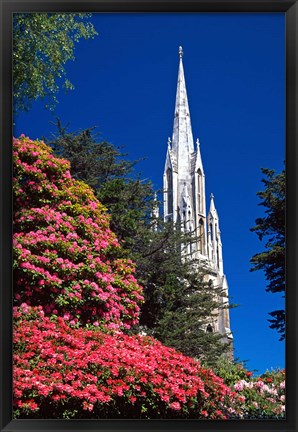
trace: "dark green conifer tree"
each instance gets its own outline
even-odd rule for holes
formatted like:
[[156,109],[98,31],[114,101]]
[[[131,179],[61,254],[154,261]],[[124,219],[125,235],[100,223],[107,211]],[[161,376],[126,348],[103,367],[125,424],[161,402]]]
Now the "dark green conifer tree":
[[74,133],[67,131],[67,127],[62,126],[61,121],[57,120],[58,134],[51,139],[46,141],[58,156],[65,158],[71,162],[71,173],[73,177],[86,183],[94,189],[97,197],[107,208],[110,215],[110,222],[111,228],[128,253],[136,248],[141,239],[146,243],[145,239],[148,228],[148,222],[153,203],[154,193],[150,182],[141,180],[139,175],[134,175],[134,166],[139,162],[126,160],[127,155],[110,143],[100,140],[99,134],[93,134],[94,127]]
[[[256,219],[256,225],[250,230],[257,233],[260,240],[266,239],[265,248],[263,252],[254,255],[251,259],[251,263],[253,264],[252,271],[259,270],[263,270],[268,283],[266,291],[274,293],[281,293],[285,292],[285,198],[286,194],[285,181],[285,171],[276,174],[274,170],[263,168],[262,173],[267,177],[262,180],[266,189],[257,193],[258,196],[262,201],[258,204],[265,207],[265,216]],[[273,311],[268,314],[273,318],[268,320],[271,324],[269,328],[276,329],[281,335],[280,341],[285,338],[285,308]]]

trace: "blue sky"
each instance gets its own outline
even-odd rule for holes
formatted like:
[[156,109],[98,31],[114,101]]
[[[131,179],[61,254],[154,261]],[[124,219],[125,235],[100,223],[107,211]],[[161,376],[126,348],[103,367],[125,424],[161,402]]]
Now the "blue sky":
[[183,59],[194,140],[199,137],[206,180],[206,195],[214,194],[222,233],[224,268],[228,282],[231,301],[240,305],[231,311],[231,327],[234,334],[235,357],[247,361],[247,367],[260,373],[268,369],[285,366],[284,344],[278,340],[278,333],[268,327],[268,312],[283,307],[282,296],[265,292],[266,281],[262,272],[250,272],[250,257],[265,247],[250,230],[256,219],[264,213],[255,192],[262,189],[261,166],[282,171],[285,154],[285,18],[283,13],[163,13],[107,14],[93,14],[92,20],[99,34],[94,40],[80,41],[75,50],[76,61],[66,64],[68,78],[75,84],[75,90],[66,94],[62,90],[58,97],[59,102],[53,114],[46,110],[43,103],[35,102],[28,113],[21,113],[15,120],[14,136],[23,133],[33,139],[47,137],[57,130],[51,123],[57,117],[73,131],[95,126],[105,140],[123,148],[131,160],[147,157],[135,167],[144,178],[151,179],[156,189],[161,189],[168,136],[172,135],[174,109],[178,67],[178,47],[182,44],[184,53]]

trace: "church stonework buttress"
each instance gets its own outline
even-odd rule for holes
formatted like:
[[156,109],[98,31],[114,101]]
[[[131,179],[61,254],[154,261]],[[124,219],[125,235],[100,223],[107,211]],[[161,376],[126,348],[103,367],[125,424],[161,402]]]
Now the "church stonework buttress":
[[[163,180],[164,200],[164,220],[179,224],[183,232],[191,232],[195,234],[196,242],[187,246],[186,256],[201,261],[208,270],[208,279],[212,281],[213,285],[222,289],[223,294],[220,301],[223,306],[228,306],[228,284],[223,268],[223,261],[221,235],[218,215],[215,205],[213,193],[211,193],[208,216],[206,211],[205,176],[201,155],[199,138],[194,144],[185,80],[183,64],[183,49],[179,46],[179,64],[172,138],[168,138],[166,158]],[[218,332],[224,336],[223,341],[232,341],[232,336],[230,328],[229,308],[224,308],[219,310],[215,317],[210,317],[210,321],[204,330]],[[233,356],[231,347],[230,357]]]

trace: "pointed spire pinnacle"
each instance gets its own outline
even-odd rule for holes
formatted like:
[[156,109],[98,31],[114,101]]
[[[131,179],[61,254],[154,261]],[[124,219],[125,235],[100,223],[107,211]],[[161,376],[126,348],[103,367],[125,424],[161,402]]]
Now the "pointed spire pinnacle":
[[210,198],[210,208],[209,212],[212,213],[216,212],[216,210],[214,202],[214,197],[213,193],[211,193]]
[[[154,194],[152,206],[151,217],[157,219],[155,218],[159,218],[159,210],[157,198],[157,194],[155,191]],[[154,224],[154,231],[156,227]]]
[[[213,193],[211,193],[210,198],[210,204],[209,215],[211,215],[213,219],[219,220],[218,213],[216,209],[214,201],[214,197]],[[219,229],[219,225],[218,228],[218,232],[220,232]]]
[[183,55],[183,50],[181,46],[179,48],[179,59],[180,57],[179,65],[177,85],[176,96],[175,109],[174,122],[172,142],[172,146],[173,150],[179,152],[180,151],[185,154],[192,154],[194,151],[194,145],[191,124],[189,107],[184,74],[183,61],[182,59]]

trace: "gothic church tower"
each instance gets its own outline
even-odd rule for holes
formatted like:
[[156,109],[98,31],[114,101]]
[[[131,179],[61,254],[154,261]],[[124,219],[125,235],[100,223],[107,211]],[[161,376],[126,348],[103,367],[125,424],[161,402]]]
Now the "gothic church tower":
[[[179,47],[179,66],[172,139],[168,138],[168,144],[163,181],[164,197],[164,220],[179,224],[184,232],[192,232],[196,235],[197,241],[191,245],[187,246],[186,256],[198,259],[208,268],[208,278],[212,280],[213,284],[221,288],[224,293],[220,301],[222,305],[228,305],[228,285],[223,269],[222,245],[219,224],[219,219],[214,201],[214,197],[211,193],[209,212],[206,216],[205,177],[200,150],[200,144],[198,138],[194,147],[194,143],[183,66],[183,54],[182,47]],[[230,328],[229,309],[221,309],[216,317],[210,317],[210,321],[205,330],[218,332],[224,336],[224,341],[232,339]]]

